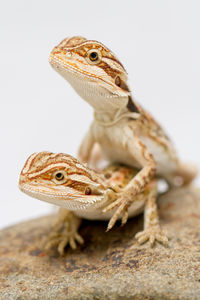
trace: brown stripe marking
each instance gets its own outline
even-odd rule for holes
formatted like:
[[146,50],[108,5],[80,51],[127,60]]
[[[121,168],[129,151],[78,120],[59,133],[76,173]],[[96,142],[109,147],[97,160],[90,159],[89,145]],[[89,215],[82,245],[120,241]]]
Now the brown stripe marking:
[[125,68],[124,67],[120,61],[119,61],[111,50],[101,43],[97,41],[93,40],[86,40],[85,38],[81,37],[73,37],[71,38],[66,40],[66,45],[59,46],[64,42],[64,40],[56,47],[59,48],[63,50],[73,51],[74,53],[78,53],[80,56],[85,57],[88,50],[93,49],[100,49],[101,47],[102,57],[103,57],[111,59],[120,65],[124,70],[126,72]]

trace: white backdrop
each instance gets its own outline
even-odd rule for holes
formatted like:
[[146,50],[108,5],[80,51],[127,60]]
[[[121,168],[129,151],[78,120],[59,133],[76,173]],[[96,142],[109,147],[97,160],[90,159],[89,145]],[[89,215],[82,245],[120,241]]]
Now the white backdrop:
[[180,0],[163,1],[159,0],[136,0],[66,1],[37,0],[31,1],[25,0],[1,1],[0,8],[0,138],[0,228],[11,224],[47,213],[51,210],[50,205],[31,198],[21,193],[17,186],[20,171],[28,155],[34,152],[46,150],[57,152],[64,152],[75,155],[79,144],[92,119],[92,110],[48,64],[48,55],[52,48],[67,36],[80,35],[101,41],[115,52],[126,68],[129,74],[129,82],[135,98],[160,121],[174,141],[182,159],[191,160],[200,165],[199,142],[200,112],[200,91],[199,87],[200,71],[200,20],[199,16],[200,2],[190,0],[186,1]]

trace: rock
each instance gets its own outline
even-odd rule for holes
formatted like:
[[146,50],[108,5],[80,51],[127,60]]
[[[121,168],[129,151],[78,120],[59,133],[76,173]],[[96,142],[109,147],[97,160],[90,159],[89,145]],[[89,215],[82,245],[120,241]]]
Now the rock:
[[60,299],[107,299],[138,299],[163,299],[179,299],[183,300],[200,299],[200,190],[192,188],[171,190],[159,199],[159,205],[161,224],[171,237],[168,249],[158,244],[151,250],[147,244],[139,246],[134,238],[135,233],[142,229],[142,216],[132,219],[123,227],[116,226],[112,231],[105,233],[106,223],[83,221],[80,231],[86,243],[75,251],[67,248],[65,257],[59,257],[55,251],[52,256],[48,256],[39,245],[43,237],[49,233],[54,216],[49,216],[25,222],[1,231],[0,236],[0,299]]

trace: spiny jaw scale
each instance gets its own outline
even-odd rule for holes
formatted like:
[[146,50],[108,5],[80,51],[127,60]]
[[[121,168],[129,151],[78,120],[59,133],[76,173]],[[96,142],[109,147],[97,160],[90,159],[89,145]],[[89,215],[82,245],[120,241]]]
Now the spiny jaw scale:
[[48,191],[45,192],[44,188],[40,187],[35,187],[30,184],[23,184],[19,185],[20,190],[29,196],[34,198],[40,200],[56,205],[60,207],[74,211],[79,210],[85,210],[90,208],[91,207],[100,206],[98,205],[104,202],[104,197],[103,195],[99,196],[96,195],[92,196],[78,195],[71,195],[67,193],[63,193]]

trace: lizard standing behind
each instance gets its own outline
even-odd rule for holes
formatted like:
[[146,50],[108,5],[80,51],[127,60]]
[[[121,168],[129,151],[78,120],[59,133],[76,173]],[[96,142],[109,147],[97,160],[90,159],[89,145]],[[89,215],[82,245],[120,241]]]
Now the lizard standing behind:
[[[130,167],[117,164],[110,165],[101,172],[97,172],[87,167],[71,156],[66,154],[60,153],[56,154],[49,152],[33,153],[27,160],[21,172],[19,182],[19,188],[25,193],[35,198],[55,204],[61,207],[55,224],[51,231],[46,243],[45,249],[48,250],[53,246],[58,246],[58,251],[62,256],[65,246],[69,243],[72,248],[76,248],[76,242],[82,244],[83,240],[78,231],[82,218],[93,220],[109,220],[112,216],[112,212],[102,212],[103,208],[117,200],[119,195],[123,190],[136,175],[138,171]],[[156,180],[152,180],[144,189],[143,192],[135,196],[128,210],[128,216],[132,217],[138,214],[144,210],[144,231],[137,233],[136,237],[141,244],[149,240],[152,246],[155,240],[167,245],[168,240],[165,233],[160,229],[156,203],[157,188],[156,187]],[[123,214],[118,217],[124,218]]]
[[49,60],[52,67],[68,81],[80,96],[90,104],[94,109],[94,120],[80,147],[79,154],[79,159],[83,162],[89,162],[95,143],[99,144],[104,154],[110,162],[116,162],[125,164],[139,169],[138,174],[133,178],[115,201],[105,207],[104,212],[117,208],[109,222],[108,229],[112,227],[120,215],[123,214],[123,224],[128,217],[128,207],[134,202],[135,196],[140,194],[155,175],[158,175],[165,179],[173,185],[177,176],[181,178],[183,184],[189,183],[196,175],[196,169],[183,164],[178,159],[175,150],[171,142],[163,130],[158,124],[141,106],[136,103],[131,94],[127,81],[127,74],[122,64],[112,52],[100,42],[86,39],[82,37],[65,38],[61,43],[52,50]]

